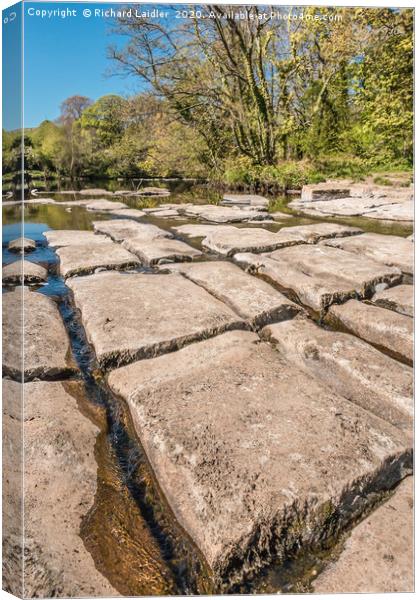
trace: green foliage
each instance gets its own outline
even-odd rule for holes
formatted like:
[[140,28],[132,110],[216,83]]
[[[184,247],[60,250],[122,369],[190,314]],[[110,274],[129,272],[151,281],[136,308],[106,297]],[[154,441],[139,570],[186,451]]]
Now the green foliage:
[[[25,168],[42,172],[43,176],[190,177],[217,179],[230,185],[287,189],[330,178],[361,179],[375,172],[377,181],[385,181],[379,173],[411,170],[413,158],[413,9],[307,7],[305,22],[283,19],[263,21],[260,8],[253,6],[247,8],[250,18],[239,21],[229,16],[221,18],[223,6],[205,7],[214,12],[215,19],[118,20],[117,29],[128,41],[127,46],[109,50],[120,71],[140,77],[149,91],[127,99],[116,95],[107,95],[93,102],[84,96],[72,96],[62,103],[58,122],[45,121],[36,128],[25,132]],[[20,171],[20,132],[4,132],[4,168],[5,174]]]

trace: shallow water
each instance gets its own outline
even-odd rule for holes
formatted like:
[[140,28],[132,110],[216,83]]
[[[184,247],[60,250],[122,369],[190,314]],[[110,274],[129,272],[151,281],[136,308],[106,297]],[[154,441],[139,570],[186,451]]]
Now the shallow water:
[[[94,505],[82,522],[81,535],[98,568],[122,595],[147,595],[207,593],[212,591],[205,567],[196,550],[174,520],[160,492],[132,426],[129,413],[125,403],[111,394],[97,366],[94,354],[86,339],[67,287],[57,271],[58,258],[54,250],[48,247],[44,232],[51,229],[93,230],[92,222],[112,218],[105,213],[89,212],[84,208],[34,204],[24,206],[25,221],[23,233],[20,222],[22,210],[21,206],[3,206],[3,265],[17,260],[18,256],[8,251],[7,243],[23,234],[37,242],[37,249],[26,256],[29,260],[49,267],[49,275],[47,284],[35,287],[38,291],[56,299],[71,339],[73,352],[79,365],[87,396],[78,400],[82,412],[102,414],[97,419],[101,429],[94,449],[98,466],[98,484]],[[287,591],[308,591],[312,569],[321,569],[324,557],[316,554],[305,558],[301,563],[292,563],[281,570],[274,565],[261,577],[235,591],[245,593]],[[337,218],[321,219],[297,215],[288,209],[288,199],[284,197],[271,198],[271,210],[280,210],[293,216],[279,222],[235,225],[242,227],[263,227],[275,232],[285,226],[331,221],[360,227],[367,231],[406,236],[412,233],[412,227],[403,224],[375,221],[364,218]],[[204,186],[175,182],[166,182],[165,187],[171,188],[172,196],[161,198],[146,198],[119,196],[104,196],[107,200],[120,201],[132,208],[149,207],[167,203],[219,203],[223,194]],[[139,221],[153,223],[164,229],[187,223],[198,223],[192,219],[162,219],[146,216]],[[90,198],[78,194],[44,193],[43,197],[53,197],[56,202]],[[120,182],[95,182],[95,186],[115,190],[124,187]],[[184,238],[188,244],[199,247],[201,238]],[[153,181],[144,185],[156,185]]]

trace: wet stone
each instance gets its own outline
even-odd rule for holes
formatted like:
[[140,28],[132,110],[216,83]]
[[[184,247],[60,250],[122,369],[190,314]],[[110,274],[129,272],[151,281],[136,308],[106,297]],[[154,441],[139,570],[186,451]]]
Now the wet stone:
[[[67,377],[75,373],[77,369],[71,353],[69,339],[56,303],[44,295],[36,292],[32,292],[27,288],[19,288],[15,291],[3,294],[3,374],[19,380],[22,376],[22,346],[24,350],[24,378],[26,382],[36,378],[43,379],[55,379]],[[22,334],[25,341],[23,345]]]
[[157,238],[153,240],[147,240],[135,238],[130,238],[123,242],[123,247],[137,256],[145,266],[151,266],[165,262],[171,262],[190,261],[201,256],[202,253],[182,241],[165,238]]
[[301,308],[265,282],[249,275],[237,266],[225,261],[213,261],[188,264],[176,265],[168,268],[180,273],[198,285],[204,288],[215,297],[226,304],[239,315],[248,321],[252,327],[260,327],[266,324],[291,318],[301,311]]
[[25,451],[24,472],[25,496],[25,554],[24,569],[25,597],[88,597],[115,596],[120,595],[97,570],[92,557],[85,547],[80,535],[81,520],[91,508],[95,497],[97,477],[97,467],[94,455],[94,445],[99,428],[81,413],[73,393],[80,393],[80,385],[75,382],[32,382],[24,385],[25,406],[24,443]]
[[65,278],[77,275],[84,275],[92,273],[97,269],[113,269],[120,270],[138,267],[141,264],[137,257],[129,252],[120,245],[110,241],[98,244],[96,243],[88,243],[63,247],[56,250],[60,260],[60,274]]
[[87,210],[92,211],[106,211],[106,212],[115,210],[126,209],[127,205],[121,202],[118,202],[106,200],[96,200],[86,204]]
[[291,321],[286,321],[265,327],[262,334],[265,338],[275,342],[277,348],[283,356],[301,370],[313,376],[333,391],[399,428],[412,431],[414,406],[413,399],[413,372],[411,368],[396,361],[377,350],[368,344],[352,335],[335,331],[328,331],[316,325],[308,319],[297,318]]
[[327,316],[327,322],[336,323],[350,332],[398,359],[409,364],[413,362],[413,345],[414,341],[413,322],[412,318],[387,309],[354,300],[350,300],[343,305],[333,306],[329,309]]
[[400,285],[377,293],[373,296],[372,301],[375,305],[392,310],[403,315],[414,317],[414,287],[410,285]]
[[362,235],[354,236],[350,238],[344,238],[325,241],[324,244],[340,248],[346,251],[355,253],[363,257],[368,257],[384,264],[397,267],[405,273],[412,274],[414,263],[414,251],[413,244],[408,240],[399,236],[385,235],[374,233],[363,233]]
[[104,234],[108,236],[113,240],[117,242],[121,242],[129,238],[137,238],[145,240],[150,240],[163,237],[172,237],[172,234],[152,224],[140,223],[131,219],[116,219],[114,220],[93,222],[93,225],[95,232]]
[[318,594],[335,593],[369,593],[414,592],[414,549],[413,545],[414,517],[413,478],[408,476],[396,489],[393,495],[355,527],[350,536],[346,541],[342,552],[336,562],[331,563],[313,583],[314,592]]
[[103,368],[112,368],[139,359],[159,355],[179,348],[188,343],[215,335],[230,329],[247,327],[245,322],[228,307],[201,288],[178,274],[134,274],[100,273],[94,276],[72,279],[67,283],[73,292],[76,306],[80,309],[84,326],[89,340],[93,345],[99,362]]
[[45,282],[48,277],[48,271],[40,265],[26,260],[19,260],[15,262],[7,265],[2,270],[2,278],[3,284],[33,284]]
[[108,379],[112,391],[125,399],[129,406],[135,427],[153,470],[176,519],[202,552],[213,574],[218,591],[227,591],[271,562],[275,556],[279,564],[286,559],[288,548],[312,546],[331,532],[331,523],[337,533],[366,508],[373,492],[388,489],[411,471],[411,451],[405,433],[328,390],[284,360],[277,351],[250,332],[229,332],[211,339],[190,345],[180,351],[149,360],[140,361],[112,372]]
[[354,296],[365,297],[375,291],[376,286],[381,283],[392,284],[401,282],[402,273],[396,267],[388,267],[367,258],[362,261],[355,255],[338,249],[325,246],[300,245],[275,251],[269,254],[258,255],[250,253],[239,253],[234,256],[235,262],[246,267],[251,273],[256,274],[285,290],[287,290],[303,304],[318,312],[323,312],[330,304],[343,301]]
[[110,242],[106,236],[96,234],[90,231],[76,230],[49,230],[43,233],[47,240],[49,245],[54,248],[58,248],[83,244],[87,243],[92,244],[100,244],[106,242]]
[[36,244],[34,240],[22,237],[17,239],[10,241],[8,245],[8,250],[11,252],[21,253],[22,252],[28,253],[36,249]]

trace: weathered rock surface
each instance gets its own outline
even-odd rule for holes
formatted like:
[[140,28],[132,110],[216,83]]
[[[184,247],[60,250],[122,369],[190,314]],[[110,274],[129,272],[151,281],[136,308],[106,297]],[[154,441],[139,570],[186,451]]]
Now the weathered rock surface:
[[350,185],[335,183],[327,183],[311,184],[305,185],[302,187],[301,196],[302,201],[309,202],[317,200],[330,200],[350,197],[351,189]]
[[71,353],[69,339],[56,304],[49,298],[37,292],[32,292],[27,288],[19,288],[3,295],[3,374],[19,380],[22,376],[22,348],[24,348],[24,378],[26,382],[35,378],[44,379],[54,379],[63,378],[76,372],[76,366]]
[[377,350],[368,344],[349,334],[322,329],[308,319],[299,318],[268,326],[262,332],[264,337],[276,343],[277,347],[284,357],[302,370],[312,375],[336,393],[398,427],[412,432],[414,405],[413,398],[413,373],[411,368],[396,361]]
[[153,187],[149,186],[139,189],[136,193],[136,195],[155,196],[169,196],[171,191],[165,188]]
[[222,202],[225,205],[255,206],[261,206],[267,208],[269,204],[269,200],[261,195],[243,194],[224,194]]
[[201,288],[178,274],[133,274],[101,273],[96,275],[82,278],[72,279],[67,283],[73,292],[76,305],[81,311],[83,323],[89,339],[93,345],[100,364],[105,368],[118,366],[139,359],[154,356],[177,349],[191,342],[218,334],[229,329],[246,327],[246,323],[228,307]]
[[389,204],[379,207],[375,210],[371,211],[364,216],[374,219],[396,221],[405,221],[410,222],[414,221],[414,201],[405,201],[407,202]]
[[77,192],[68,192],[71,193],[78,193],[82,195],[100,196],[101,195],[111,195],[114,193],[113,192],[100,188],[92,188],[90,189],[83,189]]
[[129,219],[116,219],[114,220],[93,222],[93,225],[95,232],[102,233],[110,237],[113,241],[121,242],[129,238],[141,238],[145,240],[150,240],[162,237],[172,237],[172,234],[154,225],[142,223]]
[[110,211],[122,209],[127,209],[127,205],[121,202],[118,202],[106,200],[96,200],[86,204],[87,210],[92,211]]
[[49,230],[43,233],[47,240],[49,245],[54,248],[85,244],[86,243],[93,244],[97,243],[98,244],[105,242],[109,243],[107,236],[96,234],[90,231],[76,230]]
[[374,291],[377,284],[382,283],[393,284],[401,281],[402,275],[400,271],[394,267],[388,267],[367,258],[361,262],[359,257],[339,249],[324,246],[301,245],[278,250],[270,254],[260,255],[248,253],[240,253],[233,256],[236,262],[247,267],[250,272],[257,274],[283,289],[287,290],[303,304],[321,313],[331,304],[356,296],[364,297]]
[[389,310],[354,300],[351,300],[342,305],[332,306],[328,312],[326,320],[337,323],[352,333],[390,354],[401,361],[412,364],[414,336],[413,327],[413,319]]
[[122,208],[120,209],[111,210],[110,209],[109,214],[115,216],[129,218],[139,218],[145,216],[145,212],[141,211],[143,210],[128,208]]
[[228,228],[230,229],[217,230],[210,234],[202,241],[202,245],[209,250],[225,256],[231,256],[239,252],[266,252],[290,245],[304,243],[304,239],[297,232],[285,233],[282,235],[274,233],[262,228]]
[[412,242],[414,242],[414,233],[412,234],[405,239],[407,239],[411,241]]
[[283,561],[291,549],[314,544],[326,535],[338,531],[364,509],[374,493],[389,488],[411,471],[411,452],[404,433],[321,386],[314,379],[297,370],[268,345],[249,332],[231,332],[187,347],[170,355],[138,362],[112,372],[109,377],[110,388],[128,401],[136,429],[154,472],[177,520],[200,549],[212,571],[219,589],[228,590],[232,584],[256,572],[274,557]]
[[375,305],[392,310],[403,315],[414,317],[414,287],[410,285],[400,285],[377,293],[373,296],[372,301]]
[[315,243],[319,240],[339,236],[360,234],[362,230],[352,227],[327,223],[319,223],[308,225],[282,228],[277,234],[262,228],[231,228],[217,229],[209,234],[202,242],[203,246],[222,255],[231,256],[239,252],[268,252],[289,246],[306,243]]
[[94,446],[98,428],[79,411],[76,400],[71,394],[80,392],[79,384],[73,382],[64,384],[57,382],[33,382],[24,385],[25,403],[25,569],[25,597],[75,597],[114,596],[119,594],[96,569],[92,557],[86,549],[79,533],[82,518],[90,509],[94,501],[97,477],[97,467],[94,456]]
[[397,267],[405,273],[412,274],[414,265],[414,248],[412,243],[404,237],[371,233],[364,233],[361,235],[353,236],[349,238],[334,239],[322,242],[326,245],[337,247],[342,249],[362,256],[366,256],[384,264]]
[[369,218],[386,220],[407,221],[412,221],[414,217],[414,206],[413,201],[406,196],[400,195],[385,196],[380,194],[376,195],[368,195],[357,197],[353,196],[336,199],[309,200],[301,199],[295,199],[289,205],[289,207],[300,211],[306,214],[316,216],[334,215],[341,216],[361,216]]
[[182,207],[179,211],[181,215],[183,212],[187,215],[207,221],[217,223],[230,223],[248,221],[254,221],[263,220],[270,218],[267,212],[263,211],[259,211],[251,208],[229,207],[210,205],[196,205],[194,206]]
[[189,279],[205,289],[211,294],[226,304],[239,315],[246,320],[254,327],[260,327],[266,324],[291,318],[301,311],[301,308],[265,282],[249,275],[231,263],[223,261],[212,261],[189,264],[175,265],[168,268],[174,271],[180,272]]
[[279,211],[274,212],[270,213],[270,216],[275,220],[286,220],[294,217],[292,216],[294,215],[287,213],[286,213]]
[[2,280],[4,284],[32,284],[44,282],[48,279],[48,271],[40,265],[26,260],[19,260],[7,265],[2,270]]
[[118,244],[110,241],[102,243],[87,243],[63,247],[57,249],[57,254],[60,259],[60,274],[65,278],[77,275],[88,274],[93,273],[97,268],[112,269],[125,269],[139,266],[140,262],[137,257]]
[[369,593],[414,592],[414,550],[413,546],[414,530],[414,506],[412,477],[407,477],[396,489],[394,495],[357,525],[345,543],[344,550],[335,562],[329,565],[313,583],[314,593]]
[[170,208],[166,208],[168,209],[162,209],[156,210],[151,213],[153,217],[162,218],[170,218],[177,217],[179,214],[178,209]]
[[125,248],[137,256],[144,265],[150,266],[164,262],[170,262],[189,261],[202,255],[202,253],[182,241],[165,238],[158,238],[151,240],[145,240],[142,238],[129,238],[121,244]]
[[34,240],[26,238],[21,237],[16,239],[9,242],[8,247],[9,251],[19,253],[23,252],[28,253],[36,249],[36,244]]
[[217,231],[224,230],[228,228],[237,229],[236,227],[228,225],[217,225],[195,224],[186,224],[181,226],[172,227],[177,233],[185,236],[190,238],[201,237],[206,237]]

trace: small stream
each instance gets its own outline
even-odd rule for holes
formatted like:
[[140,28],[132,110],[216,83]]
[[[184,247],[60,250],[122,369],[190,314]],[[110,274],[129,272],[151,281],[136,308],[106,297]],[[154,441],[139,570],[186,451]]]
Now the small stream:
[[[84,208],[35,204],[25,206],[24,235],[35,240],[38,247],[27,258],[48,268],[49,276],[46,284],[34,288],[56,300],[68,332],[84,386],[84,395],[77,399],[81,410],[101,428],[94,447],[98,468],[97,490],[93,506],[83,521],[80,534],[98,569],[123,596],[213,593],[212,586],[205,563],[195,547],[176,522],[159,489],[136,434],[125,402],[111,394],[104,377],[97,365],[93,350],[87,340],[68,288],[58,273],[58,259],[53,249],[49,248],[43,232],[52,229],[92,230],[92,222],[112,218],[103,213],[89,212]],[[232,591],[239,593],[305,592],[310,590],[310,582],[337,550],[327,545],[323,550],[297,561],[291,561],[280,569],[274,565],[263,573],[258,579]],[[272,208],[293,215],[283,222],[244,224],[240,226],[264,227],[274,232],[285,226],[331,221],[360,227],[367,231],[406,236],[413,232],[411,226],[359,218],[321,219],[297,216],[287,208],[288,198],[278,197],[271,200]],[[171,196],[159,199],[118,196],[105,196],[109,200],[122,201],[132,208],[152,207],[162,203],[218,203],[222,194],[203,186],[190,183],[164,182],[172,191]],[[22,210],[20,206],[3,206],[3,265],[14,261],[18,258],[7,250],[7,242],[22,235],[20,219]],[[158,219],[150,216],[139,219],[167,230],[176,225],[198,222],[191,219]],[[89,197],[79,195],[54,193],[53,197],[57,202]],[[201,239],[188,239],[187,243],[199,248]],[[121,182],[112,182],[109,189],[121,189]],[[14,288],[6,287],[4,292]]]

